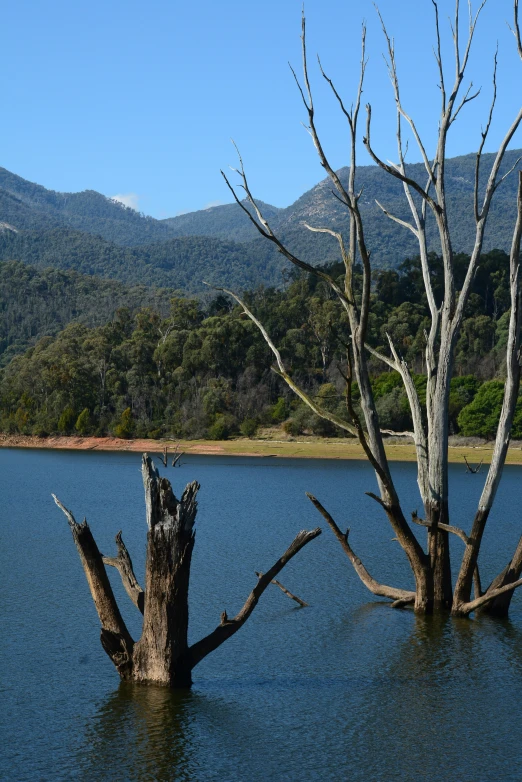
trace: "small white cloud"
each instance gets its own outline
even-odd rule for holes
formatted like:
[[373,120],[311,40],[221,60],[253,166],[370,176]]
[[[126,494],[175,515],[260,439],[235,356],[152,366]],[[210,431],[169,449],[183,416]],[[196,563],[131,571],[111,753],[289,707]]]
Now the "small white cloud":
[[138,203],[139,199],[138,195],[134,193],[130,193],[126,194],[118,194],[110,197],[110,199],[117,202],[122,204],[127,207],[129,207],[136,211],[139,211]]

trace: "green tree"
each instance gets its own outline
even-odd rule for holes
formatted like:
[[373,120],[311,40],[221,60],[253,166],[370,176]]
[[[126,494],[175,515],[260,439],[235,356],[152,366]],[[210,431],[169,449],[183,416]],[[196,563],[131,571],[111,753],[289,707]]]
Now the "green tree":
[[68,434],[71,432],[77,417],[74,410],[70,405],[63,410],[58,420],[58,431],[62,434]]
[[131,407],[127,407],[123,412],[118,423],[114,428],[114,433],[116,437],[127,439],[133,436],[135,425],[132,415]]
[[90,413],[88,408],[84,408],[78,417],[75,424],[75,428],[78,433],[83,436],[89,433],[91,425],[90,417]]
[[500,415],[504,390],[504,385],[501,381],[492,380],[482,384],[472,402],[463,409],[458,417],[458,426],[464,436],[478,436],[490,439],[495,435]]

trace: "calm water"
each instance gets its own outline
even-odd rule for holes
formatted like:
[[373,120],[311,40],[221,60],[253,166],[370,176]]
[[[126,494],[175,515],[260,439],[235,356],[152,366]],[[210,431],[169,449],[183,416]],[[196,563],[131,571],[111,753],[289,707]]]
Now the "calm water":
[[[145,528],[139,455],[1,450],[2,491],[0,532],[1,622],[0,778],[7,780],[329,780],[473,782],[521,782],[522,769],[522,592],[514,598],[510,621],[417,619],[410,611],[394,611],[365,591],[329,530],[303,550],[281,574],[281,581],[312,605],[300,610],[274,587],[269,589],[245,627],[194,670],[195,686],[189,694],[173,694],[158,688],[122,685],[100,645],[98,621],[65,518],[50,499],[53,491],[80,519],[86,515],[102,552],[114,552],[113,535],[121,528],[142,582]],[[412,583],[403,556],[378,506],[363,494],[375,485],[366,463],[193,457],[168,474],[178,495],[188,480],[201,481],[191,598],[191,636],[195,640],[218,624],[221,611],[237,612],[255,582],[254,570],[267,570],[301,528],[313,528],[322,521],[303,494],[308,489],[321,499],[341,525],[350,526],[353,546],[375,577],[401,587]],[[484,545],[483,582],[498,572],[514,550],[521,527],[521,469],[508,468]],[[469,476],[457,465],[450,474],[455,496],[454,523],[467,529],[485,475]],[[394,470],[406,511],[420,507],[413,465],[396,464]],[[134,638],[140,637],[140,618],[116,579],[112,581]]]

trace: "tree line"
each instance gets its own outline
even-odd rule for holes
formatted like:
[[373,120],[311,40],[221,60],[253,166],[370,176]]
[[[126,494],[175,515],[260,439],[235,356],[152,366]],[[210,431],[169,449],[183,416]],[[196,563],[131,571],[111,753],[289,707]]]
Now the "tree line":
[[[0,373],[1,431],[42,436],[55,434],[133,437],[167,437],[225,439],[236,435],[253,436],[262,427],[281,426],[289,436],[312,435],[335,437],[343,433],[334,424],[317,416],[291,393],[284,382],[270,370],[273,356],[256,327],[230,298],[220,294],[208,301],[174,294],[167,311],[167,291],[145,299],[149,306],[136,307],[140,289],[134,289],[127,303],[103,324],[81,322],[73,305],[61,317],[74,319],[57,333],[48,334],[20,355],[14,356]],[[325,282],[297,271],[289,273],[285,289],[258,288],[243,297],[278,345],[294,380],[325,407],[347,421],[343,366],[349,338],[346,318]],[[451,433],[489,438],[494,437],[502,400],[505,347],[508,333],[509,303],[508,257],[500,250],[484,255],[473,285],[456,354],[456,372],[451,384],[450,423]],[[419,258],[408,259],[396,270],[374,271],[368,334],[369,343],[377,350],[385,350],[388,333],[410,367],[423,405],[425,401],[426,378],[424,364],[425,333],[429,315]],[[399,374],[393,371],[383,372],[380,362],[371,360],[370,368],[381,428],[402,432],[412,427],[408,402]],[[432,287],[439,303],[442,296],[442,261],[436,254],[431,255]],[[44,330],[50,314],[42,304],[42,324],[38,324],[38,308],[32,312],[31,328]],[[18,264],[9,269],[11,276],[18,269],[21,300],[32,273],[21,274]],[[455,257],[455,276],[464,275],[469,258],[461,254]],[[516,411],[513,437],[522,437],[522,408]],[[47,287],[60,284],[62,272],[47,272]],[[336,277],[342,274],[341,263],[320,267]],[[362,270],[354,268],[355,290],[360,292]],[[34,294],[42,291],[42,280],[38,278]],[[85,302],[97,292],[85,290]],[[352,398],[358,404],[357,387]],[[17,329],[16,317],[10,327]]]

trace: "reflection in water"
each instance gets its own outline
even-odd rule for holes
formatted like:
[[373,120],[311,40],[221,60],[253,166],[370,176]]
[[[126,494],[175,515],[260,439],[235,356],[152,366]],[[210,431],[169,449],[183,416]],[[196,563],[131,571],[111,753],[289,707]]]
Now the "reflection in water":
[[[521,778],[516,770],[520,761],[520,727],[511,741],[507,741],[509,714],[518,711],[518,694],[512,690],[514,665],[519,673],[522,669],[522,632],[508,621],[500,622],[485,618],[473,620],[455,619],[448,616],[418,617],[413,615],[411,632],[390,655],[388,664],[372,688],[376,707],[366,712],[364,728],[358,738],[366,753],[365,762],[368,778],[448,780],[494,782],[514,782]],[[505,772],[508,768],[514,769],[513,775]]]
[[190,703],[197,697],[190,692],[172,692],[165,688],[122,683],[120,687],[104,701],[87,730],[85,745],[90,751],[79,760],[84,780],[104,779],[163,780],[194,780],[194,751],[190,720]]
[[[342,673],[332,678],[332,661],[325,658],[327,672],[318,670],[315,677],[239,683],[231,678],[217,685],[202,682],[199,691],[172,692],[167,689],[124,683],[101,703],[95,717],[88,722],[79,758],[81,780],[181,780],[191,782],[214,779],[378,780],[412,782],[422,779],[443,782],[516,782],[517,776],[507,774],[505,769],[516,768],[520,758],[519,740],[505,742],[509,723],[518,706],[520,691],[512,692],[513,675],[522,673],[522,631],[508,621],[478,620],[455,620],[448,617],[416,617],[411,611],[395,612],[382,603],[359,606],[333,632],[339,653],[343,634],[348,656],[340,655],[337,662]],[[371,665],[355,661],[353,644],[364,644]],[[389,643],[395,627],[401,636]]]

